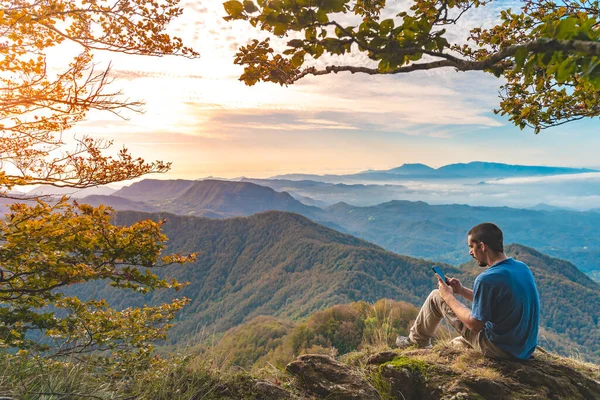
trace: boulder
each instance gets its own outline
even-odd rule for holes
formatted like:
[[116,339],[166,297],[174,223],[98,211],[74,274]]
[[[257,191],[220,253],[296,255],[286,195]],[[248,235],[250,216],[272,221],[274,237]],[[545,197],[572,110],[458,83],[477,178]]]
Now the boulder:
[[600,399],[600,367],[567,359],[550,354],[536,353],[534,359],[523,361],[492,360],[473,350],[459,350],[452,347],[441,347],[433,350],[387,351],[369,356],[364,355],[363,363],[354,363],[354,367],[347,366],[326,355],[303,355],[287,366],[287,371],[297,378],[298,389],[318,398],[337,399],[360,399],[439,400],[500,400],[516,398],[535,400],[551,400],[568,399],[579,400]]
[[367,363],[367,364],[371,365],[376,364],[374,365],[379,365],[391,361],[399,355],[400,354],[394,351],[384,351],[379,353],[375,354],[368,358]]
[[[477,399],[500,400],[512,398],[544,399],[600,399],[600,368],[592,364],[583,364],[552,355],[538,353],[534,359],[523,361],[491,360],[473,351],[465,351],[453,349],[441,349],[439,350],[420,350],[405,352],[400,354],[388,351],[373,355],[368,360],[367,364],[380,364],[377,368],[382,378],[387,381],[391,389],[389,395],[397,399],[412,400],[447,399]],[[465,356],[469,357],[470,363],[461,368],[448,366]],[[424,362],[419,359],[429,359],[437,361]]]
[[301,356],[291,363],[287,365],[286,370],[298,378],[302,387],[309,392],[321,398],[326,398],[329,400],[381,400],[377,391],[366,379],[346,366],[336,361],[331,357],[323,355],[308,354]]
[[257,393],[256,400],[287,400],[293,398],[291,394],[279,386],[269,382],[258,380],[255,383],[255,388]]

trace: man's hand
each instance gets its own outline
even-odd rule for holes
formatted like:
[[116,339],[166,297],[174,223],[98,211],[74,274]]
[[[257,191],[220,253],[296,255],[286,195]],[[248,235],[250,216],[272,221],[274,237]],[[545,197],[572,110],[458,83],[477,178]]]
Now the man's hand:
[[[437,275],[439,292],[442,298],[456,315],[461,322],[465,324],[468,329],[476,333],[483,329],[485,325],[485,321],[480,321],[472,317],[471,311],[461,303],[457,298],[453,296],[454,291],[453,286],[448,285]],[[460,282],[456,279],[454,279],[461,287]],[[465,292],[471,292],[470,290],[466,289]],[[449,283],[453,279],[448,279]]]
[[436,276],[438,280],[438,287],[441,297],[445,300],[449,297],[453,295],[453,288],[442,281],[442,279],[436,273]]
[[460,281],[456,278],[447,278],[448,284],[451,288],[452,287],[454,293],[460,295],[462,295],[463,291],[463,287]]

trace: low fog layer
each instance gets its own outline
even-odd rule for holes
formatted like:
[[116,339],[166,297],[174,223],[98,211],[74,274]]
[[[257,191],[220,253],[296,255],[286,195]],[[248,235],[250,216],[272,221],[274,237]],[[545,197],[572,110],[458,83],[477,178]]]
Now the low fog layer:
[[482,180],[477,179],[447,180],[433,180],[429,179],[398,181],[354,181],[338,184],[309,181],[250,179],[245,180],[273,188],[279,191],[287,191],[301,201],[311,205],[331,205],[341,201],[358,206],[370,206],[393,200],[424,201],[431,204],[466,204],[476,206],[506,206],[518,208],[529,208],[544,205],[576,210],[587,210],[600,208],[600,173],[584,173],[580,174]]

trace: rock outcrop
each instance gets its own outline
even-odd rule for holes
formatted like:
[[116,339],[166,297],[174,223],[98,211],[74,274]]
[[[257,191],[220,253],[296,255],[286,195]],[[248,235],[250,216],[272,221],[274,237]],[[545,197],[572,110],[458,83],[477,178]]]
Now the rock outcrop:
[[272,383],[260,380],[257,380],[254,385],[258,400],[284,400],[293,399],[294,397],[289,393],[279,386]]
[[303,355],[288,365],[286,370],[294,376],[296,389],[292,398],[313,398],[370,400],[383,399],[424,400],[456,400],[479,399],[501,400],[508,399],[579,399],[583,400],[600,399],[600,366],[588,364],[542,352],[536,352],[530,361],[505,361],[488,359],[473,350],[459,350],[449,346],[438,346],[432,350],[388,351],[369,355],[361,353],[350,354],[338,360],[322,355]]
[[327,399],[336,400],[379,400],[380,397],[377,391],[363,376],[328,356],[322,355],[309,355],[301,356],[287,366],[286,370],[292,374],[298,377],[301,384],[308,392]]

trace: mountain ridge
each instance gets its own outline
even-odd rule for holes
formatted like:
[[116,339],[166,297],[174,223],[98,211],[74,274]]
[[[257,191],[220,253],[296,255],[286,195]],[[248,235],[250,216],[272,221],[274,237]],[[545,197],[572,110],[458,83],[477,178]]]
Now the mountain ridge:
[[[164,213],[118,212],[115,221],[126,226],[140,219],[168,220],[162,227],[169,239],[166,252],[199,253],[198,261],[186,267],[167,267],[161,274],[190,284],[177,293],[157,292],[144,298],[143,303],[156,303],[183,296],[193,299],[173,329],[173,341],[189,340],[198,325],[209,331],[221,332],[260,315],[299,319],[325,307],[361,300],[372,302],[384,298],[406,301],[419,306],[436,284],[429,267],[434,262],[391,253],[376,245],[317,224],[298,214],[275,211],[227,219],[213,219]],[[532,256],[532,270],[538,279],[543,310],[550,310],[556,316],[544,314],[543,326],[571,341],[572,345],[589,350],[591,358],[599,350],[600,340],[584,333],[598,328],[595,310],[600,309],[600,285],[590,280],[573,266],[561,260],[546,258],[523,246],[508,247],[509,252],[518,252],[519,259]],[[457,276],[466,283],[471,282],[477,269],[472,264],[457,268],[438,262],[449,276]],[[109,289],[96,288],[97,295],[114,300],[118,308],[128,306],[136,297],[138,304],[142,302],[139,296],[117,294]]]
[[[459,204],[432,205],[422,201],[396,200],[387,201],[374,206],[357,206],[345,201],[323,208],[305,205],[284,191],[278,192],[270,188],[250,182],[214,181],[160,181],[155,188],[153,181],[138,193],[130,189],[130,198],[144,198],[144,189],[150,192],[150,201],[144,204],[132,203],[112,203],[109,196],[105,202],[119,210],[130,209],[152,212],[152,208],[183,215],[196,215],[218,218],[248,215],[273,209],[299,213],[319,223],[378,244],[388,250],[401,254],[444,261],[455,265],[468,260],[468,255],[462,251],[467,230],[478,223],[493,221],[502,228],[508,241],[522,243],[555,257],[564,258],[574,263],[583,271],[595,276],[597,255],[600,249],[594,238],[600,235],[600,214],[595,212],[584,212],[565,210],[536,210],[510,207],[474,206]],[[180,188],[177,198],[164,190],[174,183]],[[356,185],[358,190],[369,190],[368,185]],[[165,198],[157,197],[160,192],[165,193]],[[281,188],[285,190],[287,183],[283,182]],[[332,184],[324,184],[330,191]]]
[[[215,218],[225,218],[250,215],[259,212],[274,210],[296,212],[311,216],[319,214],[320,208],[302,203],[286,192],[278,192],[269,187],[246,182],[211,180],[192,181],[186,180],[142,180],[122,189],[111,196],[99,197],[93,197],[88,200],[93,204],[97,204],[102,200],[119,211],[127,210],[157,212],[162,211],[183,215],[194,215]],[[83,198],[81,202],[85,202],[87,198]]]
[[273,176],[269,179],[312,180],[331,182],[342,179],[353,180],[399,180],[420,178],[421,179],[442,179],[487,178],[491,177],[500,178],[550,175],[573,174],[599,172],[598,170],[586,168],[520,165],[477,161],[466,163],[456,163],[443,166],[436,169],[423,164],[407,164],[386,170],[369,170],[354,174],[344,174],[340,175],[330,174],[326,175],[308,174],[285,174]]

